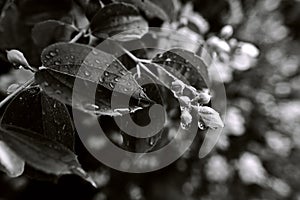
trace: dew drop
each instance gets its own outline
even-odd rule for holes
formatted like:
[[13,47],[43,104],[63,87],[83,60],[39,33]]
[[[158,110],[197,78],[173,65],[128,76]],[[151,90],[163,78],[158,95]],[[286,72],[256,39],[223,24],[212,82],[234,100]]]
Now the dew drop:
[[19,100],[23,100],[23,97],[19,97]]
[[63,130],[65,130],[66,126],[66,124],[63,124],[62,129]]
[[44,87],[48,87],[49,85],[49,83],[47,82],[45,82],[43,83]]
[[125,70],[121,70],[118,72],[122,75],[126,75],[126,71]]
[[99,60],[95,60],[96,63],[99,64],[100,64],[100,61]]
[[105,71],[104,74],[104,76],[108,77],[109,76],[109,72]]
[[98,55],[98,52],[96,50],[92,50],[92,52],[94,55]]
[[115,77],[114,80],[117,82],[120,80],[119,77]]
[[72,55],[69,57],[72,59],[76,58]]
[[55,61],[54,64],[56,65],[60,65],[62,63],[58,61]]
[[198,126],[200,130],[205,130],[205,126],[202,122],[198,122]]
[[99,110],[100,108],[98,105],[90,103],[86,103],[83,105],[85,109],[90,111]]
[[104,81],[102,77],[100,77],[99,80],[100,83],[103,83]]
[[155,142],[155,141],[154,137],[149,138],[149,141],[148,142],[150,146],[153,146]]
[[53,108],[56,108],[57,106],[55,102],[53,105]]
[[87,71],[84,71],[84,75],[87,77],[89,77],[91,75],[89,71],[85,70]]
[[52,58],[48,55],[44,56],[48,59]]
[[55,50],[58,54],[59,50],[59,49],[55,49]]
[[49,55],[53,57],[57,55],[56,53],[51,51],[50,53],[49,51]]
[[109,83],[109,85],[112,89],[113,88],[116,86],[112,83]]
[[54,92],[58,95],[62,94],[62,91],[58,90],[57,90]]

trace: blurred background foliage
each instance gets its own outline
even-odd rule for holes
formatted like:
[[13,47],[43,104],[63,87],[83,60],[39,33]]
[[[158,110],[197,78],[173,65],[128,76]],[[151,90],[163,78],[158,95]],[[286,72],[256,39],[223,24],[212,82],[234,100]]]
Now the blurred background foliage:
[[[187,152],[183,157],[168,167],[159,171],[140,175],[121,173],[102,166],[91,172],[100,188],[96,190],[76,176],[63,176],[55,183],[39,180],[34,180],[23,176],[13,179],[2,173],[0,175],[0,199],[91,199],[95,200],[118,199],[125,199],[140,200],[144,199],[163,200],[197,200],[239,200],[243,199],[252,200],[270,200],[283,199],[300,200],[300,67],[300,0],[193,0],[194,8],[197,14],[203,16],[202,28],[204,38],[210,38],[217,35],[225,25],[231,25],[234,30],[234,38],[255,44],[261,52],[256,63],[249,63],[245,57],[237,57],[229,61],[226,57],[216,62],[216,66],[224,79],[228,103],[224,131],[215,149],[207,157],[200,159],[193,157],[191,152]],[[13,70],[9,70],[7,63],[1,62],[1,70],[0,82],[1,92],[6,91],[8,85],[17,81],[24,82],[29,76],[25,73],[20,75]],[[85,150],[81,149],[81,156],[88,160],[94,159]],[[62,6],[56,12],[56,17],[60,18],[60,14],[69,8]],[[31,49],[30,41],[24,38],[20,42],[28,43],[24,46]],[[22,12],[34,12],[25,8]],[[32,50],[23,52],[37,53]],[[51,1],[45,1],[50,7]],[[20,34],[26,33],[26,27]],[[34,16],[31,21],[35,20]]]

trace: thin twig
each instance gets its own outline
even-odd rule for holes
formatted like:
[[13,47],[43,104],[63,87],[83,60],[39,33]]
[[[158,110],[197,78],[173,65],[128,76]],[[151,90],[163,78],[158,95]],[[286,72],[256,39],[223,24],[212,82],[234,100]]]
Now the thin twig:
[[84,29],[80,30],[80,32],[76,35],[74,36],[72,40],[69,41],[69,43],[74,43],[78,41],[84,34],[86,31],[86,29]]
[[13,92],[13,93],[10,94],[4,99],[0,102],[0,109],[3,106],[11,99],[20,92],[24,89],[31,85],[34,81],[34,77],[33,77],[27,81]]

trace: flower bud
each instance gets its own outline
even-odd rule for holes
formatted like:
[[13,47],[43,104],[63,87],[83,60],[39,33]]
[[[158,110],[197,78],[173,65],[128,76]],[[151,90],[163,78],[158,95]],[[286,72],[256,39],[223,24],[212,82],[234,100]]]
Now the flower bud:
[[25,57],[24,58],[24,54],[18,50],[13,49],[13,50],[6,51],[7,53],[7,57],[8,61],[14,65],[15,67],[19,67],[21,66],[28,69],[29,65]]
[[231,25],[227,25],[223,27],[220,33],[220,36],[226,39],[229,39],[233,34],[233,27]]

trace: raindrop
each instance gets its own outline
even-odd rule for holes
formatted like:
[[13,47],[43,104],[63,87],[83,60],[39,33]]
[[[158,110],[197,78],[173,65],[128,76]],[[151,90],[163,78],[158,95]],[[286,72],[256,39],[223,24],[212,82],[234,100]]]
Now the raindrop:
[[72,59],[76,58],[72,55],[69,57]]
[[99,64],[100,64],[100,61],[99,60],[95,60],[96,63]]
[[105,71],[104,74],[104,76],[108,77],[109,76],[109,72]]
[[98,52],[94,50],[92,50],[92,52],[94,55],[98,55]]
[[54,64],[56,65],[60,65],[62,63],[58,61],[55,61]]
[[44,56],[48,59],[52,58],[48,55]]
[[87,77],[89,77],[91,75],[89,71],[85,70],[87,71],[84,71],[84,75]]
[[62,94],[62,91],[58,90],[57,90],[54,92],[58,95]]
[[112,83],[109,83],[109,85],[112,89],[113,88],[116,86]]
[[85,105],[84,103],[84,108],[87,110],[94,111],[95,110],[99,110],[100,108],[98,105],[90,103],[86,103]]
[[59,50],[59,49],[55,49],[55,50],[58,54]]
[[47,82],[45,82],[43,83],[44,87],[48,87],[49,85],[49,83]]
[[65,130],[66,124],[63,124],[62,129],[63,130]]
[[56,53],[51,51],[50,53],[49,51],[50,56],[54,57],[54,56],[58,55]]
[[154,137],[150,137],[148,143],[149,141],[149,145],[152,146],[154,145],[155,141]]
[[55,102],[53,105],[53,108],[57,108],[55,107],[57,106]]
[[120,80],[119,77],[115,77],[114,80],[117,82]]
[[198,122],[198,126],[200,130],[205,130],[205,126],[202,122]]
[[103,83],[104,81],[102,77],[100,77],[99,80],[100,83]]
[[118,72],[122,75],[126,75],[126,71],[125,70],[121,70]]

